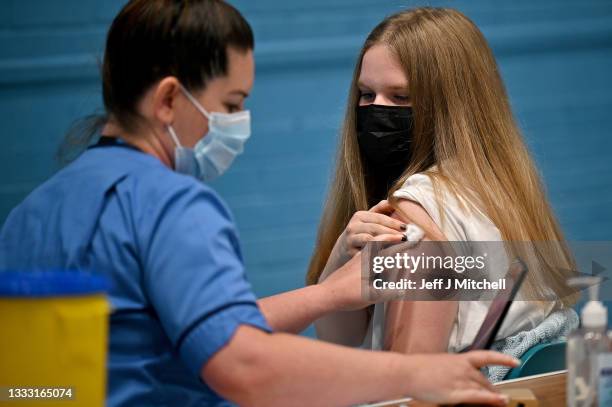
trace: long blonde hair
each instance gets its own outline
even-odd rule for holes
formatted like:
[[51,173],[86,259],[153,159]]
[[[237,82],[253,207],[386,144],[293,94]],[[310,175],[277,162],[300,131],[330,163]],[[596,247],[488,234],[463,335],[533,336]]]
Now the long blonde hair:
[[480,30],[463,14],[453,9],[424,7],[403,11],[386,18],[370,33],[359,55],[350,88],[346,113],[342,130],[335,173],[319,229],[317,243],[307,274],[308,284],[316,283],[328,259],[335,242],[355,212],[367,209],[374,204],[367,189],[356,134],[356,111],[360,95],[357,83],[364,54],[374,45],[383,44],[393,52],[403,69],[409,84],[414,118],[412,161],[389,192],[389,197],[413,174],[425,172],[435,164],[436,171],[428,171],[435,185],[443,185],[483,211],[499,229],[505,242],[552,242],[552,252],[532,254],[540,270],[546,270],[546,279],[543,272],[530,273],[524,288],[537,296],[538,288],[546,284],[568,304],[574,299],[565,296],[565,281],[574,263],[546,196],[537,171],[513,116],[506,91],[493,54]]

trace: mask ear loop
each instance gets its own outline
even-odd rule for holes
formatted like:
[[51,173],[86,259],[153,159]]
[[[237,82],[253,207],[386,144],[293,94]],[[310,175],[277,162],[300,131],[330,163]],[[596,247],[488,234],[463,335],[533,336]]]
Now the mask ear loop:
[[177,135],[175,131],[171,125],[167,125],[167,129],[173,141],[176,145],[177,147],[181,147],[181,145],[178,139]]
[[184,94],[196,108],[196,109],[208,119],[210,120],[210,113],[206,111],[196,98],[181,84],[179,84],[179,85],[181,89]]

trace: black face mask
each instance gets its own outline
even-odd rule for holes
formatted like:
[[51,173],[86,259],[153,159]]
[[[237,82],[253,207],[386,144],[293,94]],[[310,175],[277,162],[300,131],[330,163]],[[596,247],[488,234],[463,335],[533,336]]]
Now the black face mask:
[[412,108],[407,106],[388,106],[371,104],[357,107],[357,136],[360,149],[365,159],[374,166],[386,166],[407,165],[411,157],[411,152],[413,121]]
[[366,173],[366,182],[371,193],[371,199],[375,201],[385,198],[388,190],[407,167],[412,157],[413,126],[414,128],[412,108],[407,106],[388,106],[371,104],[357,107],[357,137]]

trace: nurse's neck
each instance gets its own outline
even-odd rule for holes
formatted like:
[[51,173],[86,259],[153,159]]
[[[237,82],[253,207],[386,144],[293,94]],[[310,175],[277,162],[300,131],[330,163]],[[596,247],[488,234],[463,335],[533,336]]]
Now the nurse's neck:
[[156,136],[155,131],[151,131],[146,134],[135,133],[127,131],[119,125],[111,120],[104,125],[101,132],[102,136],[117,138],[139,149],[144,152],[153,156],[160,160],[163,164],[170,168],[173,168],[173,156],[167,151],[173,151],[173,149],[164,146],[159,137]]

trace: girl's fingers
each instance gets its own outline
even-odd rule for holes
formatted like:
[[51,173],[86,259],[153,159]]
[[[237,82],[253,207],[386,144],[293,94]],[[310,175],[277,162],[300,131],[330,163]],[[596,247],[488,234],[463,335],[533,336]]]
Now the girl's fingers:
[[360,217],[360,221],[364,223],[369,223],[381,225],[398,231],[402,231],[406,230],[406,224],[401,221],[379,213],[368,212],[364,212],[362,216]]
[[361,233],[357,234],[349,235],[347,239],[348,246],[351,247],[355,248],[359,250],[363,248],[367,242],[371,241],[374,237],[372,235],[365,233]]
[[397,235],[401,238],[404,234],[402,231],[382,225],[374,223],[365,223],[360,225],[360,233],[367,233],[373,236],[376,236],[388,234],[393,234]]
[[403,238],[403,235],[390,234],[386,234],[374,236],[364,233],[353,235],[348,237],[347,242],[349,247],[361,250],[368,242],[373,241],[396,242],[401,242]]
[[399,242],[405,241],[405,235],[403,234],[399,234],[395,233],[393,234],[381,234],[376,236],[371,240],[375,241],[394,242],[400,243]]
[[371,208],[370,207],[369,212],[374,212],[382,214],[391,214],[395,210],[390,204],[387,200],[383,200]]

